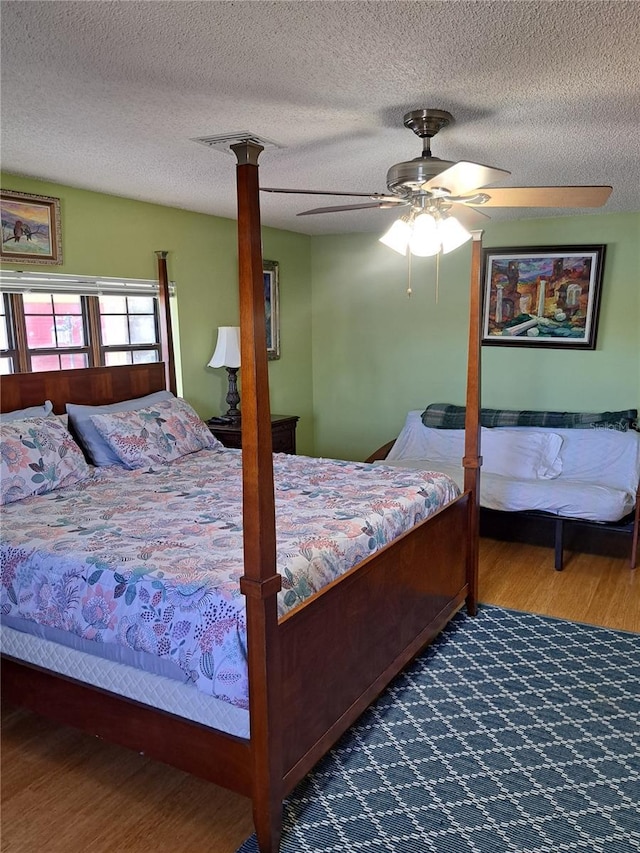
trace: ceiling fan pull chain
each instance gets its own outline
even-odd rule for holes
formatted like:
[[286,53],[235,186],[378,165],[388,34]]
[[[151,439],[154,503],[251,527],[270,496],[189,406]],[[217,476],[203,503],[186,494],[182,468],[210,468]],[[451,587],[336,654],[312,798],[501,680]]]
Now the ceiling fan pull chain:
[[440,251],[436,255],[436,277],[435,296],[435,300],[436,306],[439,302],[439,282],[440,260]]
[[407,295],[409,299],[412,295],[411,276],[411,259],[412,255],[411,252],[407,252],[407,270],[408,276],[407,291]]

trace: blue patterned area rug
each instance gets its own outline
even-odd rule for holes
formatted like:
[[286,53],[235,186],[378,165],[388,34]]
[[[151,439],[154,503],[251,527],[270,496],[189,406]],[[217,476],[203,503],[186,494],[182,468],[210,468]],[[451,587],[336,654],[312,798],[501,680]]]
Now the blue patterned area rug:
[[[640,850],[640,635],[620,632],[483,605],[475,620],[460,612],[433,645],[402,673],[285,801],[282,853],[427,853],[566,853],[633,853]],[[258,845],[252,836],[237,853],[255,853]]]

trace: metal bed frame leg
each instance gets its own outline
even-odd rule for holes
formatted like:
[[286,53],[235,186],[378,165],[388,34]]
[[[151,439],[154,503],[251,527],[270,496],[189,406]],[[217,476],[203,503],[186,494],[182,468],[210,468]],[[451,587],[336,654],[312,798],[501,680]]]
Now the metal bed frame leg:
[[564,523],[564,519],[558,517],[555,522],[555,567],[556,571],[563,571],[563,543]]

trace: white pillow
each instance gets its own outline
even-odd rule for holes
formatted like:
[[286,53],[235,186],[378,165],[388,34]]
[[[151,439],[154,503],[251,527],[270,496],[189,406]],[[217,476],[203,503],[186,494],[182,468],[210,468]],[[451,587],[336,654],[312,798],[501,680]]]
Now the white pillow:
[[482,469],[489,473],[497,474],[513,479],[552,479],[559,476],[562,471],[562,460],[560,454],[563,442],[561,436],[555,433],[538,433],[534,427],[529,431],[498,428],[481,428],[481,454],[483,458]]
[[408,412],[405,424],[387,457],[390,460],[419,459],[439,459],[445,464],[460,465],[464,450],[464,430],[439,430],[425,427],[421,419],[422,412],[418,410]]
[[624,432],[606,429],[556,429],[543,427],[538,430],[557,432],[563,440],[561,453],[563,479],[578,480],[622,490],[630,494],[635,495],[640,477],[640,433],[630,430]]
[[[562,460],[560,454],[563,442],[562,437],[556,433],[543,431],[533,428],[483,428],[481,430],[481,454],[483,458],[482,470],[514,479],[553,479],[562,472]],[[420,411],[410,411],[404,426],[387,458],[391,460],[419,459],[438,460],[444,467],[461,466],[464,453],[464,430],[452,430],[428,428],[422,423]]]

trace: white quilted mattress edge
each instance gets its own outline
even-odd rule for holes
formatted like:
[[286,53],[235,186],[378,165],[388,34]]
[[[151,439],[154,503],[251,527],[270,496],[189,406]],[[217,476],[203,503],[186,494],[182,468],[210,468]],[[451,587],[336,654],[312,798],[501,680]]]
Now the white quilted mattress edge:
[[249,738],[249,712],[201,692],[192,685],[182,684],[166,677],[144,672],[122,663],[95,657],[84,652],[63,646],[55,642],[30,635],[5,626],[0,626],[0,648],[4,654],[16,658],[145,704],[241,738]]
[[[480,483],[480,503],[482,507],[506,512],[542,511],[559,515],[563,517],[598,522],[617,522],[633,510],[636,496],[623,490],[587,482],[557,479],[521,480],[511,479],[500,475],[481,472]],[[464,472],[460,466],[444,465],[438,460],[408,459],[374,462],[374,464],[387,465],[437,471],[449,475],[462,489],[464,481]]]

